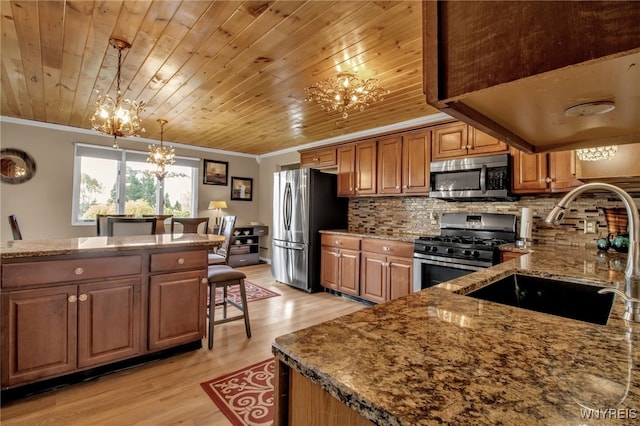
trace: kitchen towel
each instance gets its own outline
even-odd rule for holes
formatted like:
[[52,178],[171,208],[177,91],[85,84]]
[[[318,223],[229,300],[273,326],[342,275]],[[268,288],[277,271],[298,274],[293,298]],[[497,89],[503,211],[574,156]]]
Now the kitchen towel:
[[522,208],[520,223],[520,229],[519,238],[527,240],[531,240],[532,238],[533,217],[532,215],[533,213],[531,208],[526,208]]

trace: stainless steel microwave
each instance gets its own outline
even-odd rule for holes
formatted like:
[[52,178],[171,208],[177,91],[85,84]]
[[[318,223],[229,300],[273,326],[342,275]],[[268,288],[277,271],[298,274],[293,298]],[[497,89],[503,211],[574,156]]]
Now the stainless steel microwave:
[[518,198],[511,194],[511,161],[509,153],[489,156],[465,158],[430,162],[430,197],[451,200],[473,201],[482,200],[514,200]]

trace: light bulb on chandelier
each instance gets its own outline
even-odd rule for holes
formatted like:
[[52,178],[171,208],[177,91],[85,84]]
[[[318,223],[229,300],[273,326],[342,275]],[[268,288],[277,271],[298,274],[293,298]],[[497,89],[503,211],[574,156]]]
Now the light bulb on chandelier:
[[117,137],[124,137],[137,136],[141,133],[145,132],[138,114],[142,111],[145,105],[145,101],[136,101],[128,99],[122,99],[122,94],[120,89],[121,77],[122,50],[132,47],[131,44],[123,40],[112,38],[110,41],[110,45],[118,50],[117,81],[117,90],[115,99],[108,95],[102,96],[97,90],[98,96],[96,103],[97,108],[91,120],[93,129],[105,134],[114,136],[113,149],[119,149]]
[[337,76],[322,80],[315,84],[304,89],[307,96],[305,100],[318,103],[322,110],[329,112],[338,112],[342,113],[342,118],[347,120],[349,112],[353,110],[364,111],[366,107],[373,103],[382,101],[384,96],[390,92],[389,90],[379,86],[379,80],[372,78],[364,80],[360,79],[356,72],[339,72]]
[[149,155],[146,161],[156,166],[154,170],[145,173],[153,175],[159,180],[163,180],[167,176],[168,172],[167,167],[171,166],[174,162],[175,152],[174,148],[163,145],[163,133],[164,125],[167,124],[167,120],[161,119],[156,120],[160,123],[161,129],[160,145],[149,145]]

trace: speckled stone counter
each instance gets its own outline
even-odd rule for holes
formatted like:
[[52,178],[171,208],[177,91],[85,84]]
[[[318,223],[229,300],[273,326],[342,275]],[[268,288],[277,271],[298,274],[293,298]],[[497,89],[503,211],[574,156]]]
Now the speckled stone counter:
[[135,250],[150,248],[165,248],[187,246],[207,246],[212,247],[219,246],[224,240],[223,236],[208,234],[183,234],[179,235],[159,234],[160,235],[141,236],[95,237],[37,240],[22,240],[5,242],[0,247],[1,259],[8,259],[26,257],[63,255],[87,253],[98,253],[118,251]]
[[382,239],[386,240],[395,241],[412,242],[420,236],[424,236],[425,235],[410,234],[406,233],[400,234],[379,234],[363,233],[351,232],[347,230],[320,230],[319,233],[356,237],[361,238]]
[[[430,425],[435,424],[480,425],[512,424],[528,425],[637,424],[640,418],[640,324],[622,321],[623,303],[617,296],[607,326],[600,326],[471,298],[463,294],[514,272],[567,279],[621,288],[626,257],[619,254],[602,255],[593,250],[546,247],[536,247],[533,251],[518,258],[411,295],[277,338],[272,348],[277,360],[298,372],[352,409],[379,425]],[[589,412],[590,408],[608,412]]]

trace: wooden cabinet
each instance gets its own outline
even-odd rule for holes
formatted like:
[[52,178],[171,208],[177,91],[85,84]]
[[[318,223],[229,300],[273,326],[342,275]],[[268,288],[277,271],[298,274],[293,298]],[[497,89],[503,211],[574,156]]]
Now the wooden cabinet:
[[[640,42],[640,9],[635,1],[617,2],[587,1],[567,2],[445,2],[422,1],[423,9],[425,93],[429,104],[526,152],[576,148],[585,141],[606,146],[615,141],[622,144],[638,140],[638,102],[637,75],[629,73],[637,65]],[[600,96],[615,100],[617,108],[605,117],[566,117],[563,113],[567,107],[589,100],[601,100]]]
[[576,178],[581,179],[589,180],[591,179],[604,180],[608,182],[622,183],[633,182],[637,182],[640,177],[640,147],[640,143],[617,146],[617,154],[611,160],[589,161],[582,161],[576,158]]
[[140,354],[141,292],[140,277],[110,281],[93,282],[77,285],[57,285],[53,287],[2,293],[3,326],[2,379],[2,388],[27,383],[71,372],[76,370],[105,364]]
[[377,142],[374,140],[370,140],[338,147],[337,155],[338,181],[338,196],[352,196],[371,195],[376,193],[376,185],[377,181],[376,176]]
[[237,226],[234,230],[234,235],[232,236],[229,248],[229,266],[234,267],[253,265],[260,263],[259,253],[260,247],[260,237],[268,235],[268,226]]
[[360,296],[365,299],[376,303],[380,303],[410,294],[412,289],[413,245],[408,243],[375,239],[362,239],[362,258],[361,287]]
[[457,122],[438,127],[433,130],[433,151],[432,156],[433,160],[439,160],[461,158],[472,156],[491,155],[509,152],[509,147],[503,142],[464,123]]
[[159,350],[200,339],[205,335],[205,317],[207,301],[207,272],[208,262],[207,251],[202,250],[194,251],[178,251],[151,255],[151,274],[149,285],[149,307],[148,340],[149,350]]
[[527,154],[512,148],[513,170],[513,192],[517,194],[556,192],[566,192],[582,184],[576,177],[576,165],[574,151],[563,151],[541,154]]
[[355,237],[332,235],[334,234],[323,234],[321,238],[321,286],[338,291],[349,295],[358,296],[360,287],[360,239]]
[[308,167],[320,169],[337,167],[337,149],[333,147],[331,148],[324,148],[301,152],[300,155],[300,163],[301,167]]
[[377,193],[386,195],[399,194],[429,194],[429,166],[431,155],[431,132],[427,130],[407,134],[400,136],[391,136],[378,141]]
[[507,251],[501,251],[500,254],[500,263],[517,258],[523,255],[524,253],[513,252]]

